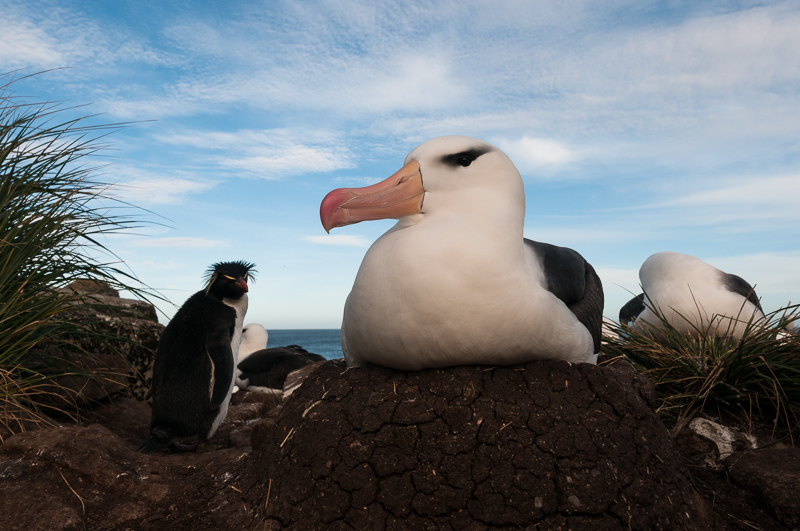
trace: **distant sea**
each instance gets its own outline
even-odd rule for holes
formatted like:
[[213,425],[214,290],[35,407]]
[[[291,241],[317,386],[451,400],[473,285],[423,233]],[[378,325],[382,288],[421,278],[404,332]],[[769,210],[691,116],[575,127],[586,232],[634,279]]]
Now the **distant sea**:
[[341,336],[341,329],[287,329],[283,330],[268,330],[267,348],[280,346],[299,345],[309,352],[318,354],[328,359],[335,359],[343,357],[340,340]]

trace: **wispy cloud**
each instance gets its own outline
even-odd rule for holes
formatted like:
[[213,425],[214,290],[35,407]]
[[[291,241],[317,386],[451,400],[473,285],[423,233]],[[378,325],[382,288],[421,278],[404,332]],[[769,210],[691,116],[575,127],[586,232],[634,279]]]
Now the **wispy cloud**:
[[40,28],[35,27],[28,21],[11,19],[4,17],[4,12],[0,9],[0,35],[3,35],[3,45],[0,49],[0,64],[5,69],[28,67],[34,64],[40,67],[57,66],[64,66],[64,57],[58,49],[58,42]]
[[204,151],[206,161],[231,169],[244,170],[250,174],[263,178],[272,179],[315,172],[326,172],[341,169],[354,168],[352,157],[343,134],[335,132],[325,131],[275,129],[273,130],[244,130],[232,132],[212,131],[188,131],[158,136],[160,140],[168,144],[196,148]]
[[521,172],[534,171],[544,166],[556,166],[565,164],[576,159],[576,154],[565,145],[555,140],[544,138],[533,138],[529,136],[523,136],[517,140],[501,139],[495,140],[496,144],[508,155]]
[[0,70],[23,67],[33,68],[74,67],[73,77],[82,77],[90,72],[81,66],[90,64],[95,68],[121,62],[130,62],[150,64],[168,64],[170,61],[165,53],[155,51],[125,27],[99,23],[82,12],[60,2],[17,3],[12,0],[0,5],[0,33],[3,37],[3,45],[0,49]]
[[356,77],[364,81],[353,87],[349,82],[340,84],[337,101],[344,99],[348,102],[347,107],[369,112],[409,111],[418,112],[434,109],[446,109],[458,106],[469,98],[469,84],[463,82],[456,74],[456,62],[446,56],[427,53],[419,53],[390,60],[389,68],[376,69],[375,65],[364,65]]
[[664,203],[660,206],[699,206],[720,205],[729,207],[746,206],[764,208],[774,208],[780,206],[791,207],[793,211],[799,211],[797,199],[800,195],[800,175],[753,175],[737,178],[719,179],[712,189],[690,193]]
[[336,235],[312,236],[306,236],[303,240],[316,244],[340,246],[361,247],[369,247],[372,242],[363,236],[355,235],[350,235],[334,234]]
[[229,247],[229,244],[223,241],[192,237],[169,237],[167,238],[159,238],[139,240],[132,244],[138,247],[158,247],[181,248],[210,249],[209,248]]
[[[743,176],[726,176],[698,179],[689,176],[666,183],[657,183],[648,196],[666,198],[655,202],[643,201],[639,204],[624,208],[629,223],[643,226],[651,231],[659,227],[666,228],[720,226],[726,233],[749,232],[791,233],[793,224],[800,223],[800,211],[797,207],[797,199],[800,195],[800,175],[788,175],[752,174]],[[689,194],[684,190],[695,188]]]
[[183,203],[191,195],[205,192],[213,188],[218,183],[211,181],[199,181],[185,178],[171,177],[142,176],[121,182],[111,187],[108,194],[112,196],[135,205],[167,205]]

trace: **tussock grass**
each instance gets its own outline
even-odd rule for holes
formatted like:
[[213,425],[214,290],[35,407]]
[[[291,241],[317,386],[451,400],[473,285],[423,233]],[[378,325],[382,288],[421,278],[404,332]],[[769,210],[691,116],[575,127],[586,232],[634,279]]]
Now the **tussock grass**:
[[[98,168],[88,160],[106,147],[99,141],[120,125],[86,125],[88,117],[67,118],[76,111],[56,103],[31,103],[13,95],[13,75],[0,75],[0,302],[0,425],[15,431],[11,426],[23,418],[34,421],[46,419],[43,408],[74,414],[75,397],[60,392],[58,380],[66,375],[104,379],[110,375],[88,370],[83,360],[93,355],[81,346],[89,337],[104,342],[103,334],[89,322],[79,322],[68,314],[77,305],[98,305],[98,301],[64,288],[73,281],[83,279],[103,281],[116,290],[127,290],[142,298],[153,296],[107,247],[107,236],[142,224],[123,214],[130,206],[107,197],[109,185],[93,177]],[[52,400],[54,394],[61,395],[60,402]]]
[[767,315],[766,320],[748,321],[741,339],[719,335],[719,323],[716,318],[702,328],[694,326],[691,334],[677,331],[658,311],[659,323],[640,323],[636,329],[625,325],[609,325],[610,330],[620,337],[606,336],[605,354],[612,357],[620,356],[628,360],[655,385],[658,399],[657,412],[675,435],[699,414],[704,413],[726,420],[733,420],[751,427],[756,424],[770,428],[774,437],[785,433],[791,438],[800,425],[800,336],[786,331],[788,325],[800,317],[800,305],[790,305]]

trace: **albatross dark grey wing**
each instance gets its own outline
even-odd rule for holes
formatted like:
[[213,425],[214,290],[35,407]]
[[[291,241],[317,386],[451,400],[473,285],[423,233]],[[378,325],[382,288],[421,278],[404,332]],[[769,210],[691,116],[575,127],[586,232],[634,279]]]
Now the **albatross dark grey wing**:
[[564,303],[587,329],[592,337],[595,353],[599,353],[601,344],[604,297],[601,280],[591,265],[575,250],[535,241],[525,238],[525,244],[532,248],[541,261],[547,283],[547,289]]
[[750,302],[763,312],[759,299],[753,287],[741,277],[737,275],[722,272],[722,284],[730,291],[736,293],[746,298]]

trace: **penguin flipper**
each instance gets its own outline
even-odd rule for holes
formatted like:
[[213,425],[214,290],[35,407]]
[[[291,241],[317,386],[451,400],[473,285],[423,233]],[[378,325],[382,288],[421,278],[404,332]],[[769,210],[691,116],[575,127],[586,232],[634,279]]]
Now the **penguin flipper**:
[[212,363],[211,372],[211,380],[213,384],[210,397],[210,406],[212,410],[219,408],[225,400],[231,389],[231,384],[233,380],[234,372],[233,354],[231,348],[231,336],[229,330],[225,330],[217,333],[209,334],[206,339],[206,351]]

